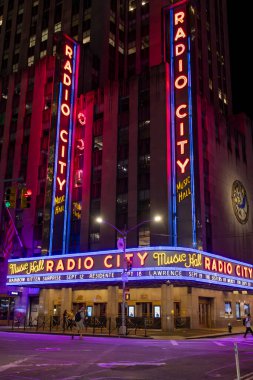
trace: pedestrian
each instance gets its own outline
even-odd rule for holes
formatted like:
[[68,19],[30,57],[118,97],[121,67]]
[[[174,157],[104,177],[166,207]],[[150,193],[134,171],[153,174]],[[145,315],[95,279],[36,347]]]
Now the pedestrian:
[[67,326],[67,316],[68,314],[66,309],[65,308],[63,315],[63,330],[65,330]]
[[67,318],[68,320],[67,329],[69,328],[71,331],[72,329],[75,325],[75,317],[74,312],[72,309],[68,314]]
[[250,314],[248,314],[245,320],[245,325],[246,329],[244,334],[244,338],[246,338],[248,332],[250,332],[252,335],[253,337],[253,332],[251,326],[251,318]]
[[[83,337],[83,332],[85,325],[84,327],[85,312],[85,308],[82,306],[78,311],[75,316],[76,329],[77,329],[79,335],[80,333],[80,339],[84,338]],[[74,335],[72,335],[72,339],[74,339]]]

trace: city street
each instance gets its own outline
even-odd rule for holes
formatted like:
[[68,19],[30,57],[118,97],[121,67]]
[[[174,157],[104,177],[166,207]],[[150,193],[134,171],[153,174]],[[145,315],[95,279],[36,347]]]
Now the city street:
[[230,380],[237,379],[234,348],[234,343],[238,344],[241,380],[253,380],[253,367],[252,363],[253,351],[253,337],[249,336],[245,339],[240,335],[227,337],[188,340],[144,339],[89,337],[85,337],[81,341],[78,336],[73,339],[69,336],[0,332],[0,376],[1,380],[31,379],[46,380],[52,379],[63,380],[80,379],[95,380],[109,379],[113,380],[120,379],[133,379],[137,380],[148,379],[164,380],[169,379],[176,380],[199,379],[223,379]]

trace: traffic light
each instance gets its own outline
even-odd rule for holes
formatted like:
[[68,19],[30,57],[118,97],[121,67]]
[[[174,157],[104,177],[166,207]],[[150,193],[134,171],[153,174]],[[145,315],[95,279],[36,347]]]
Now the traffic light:
[[21,192],[21,207],[22,209],[26,208],[30,208],[31,207],[32,191],[30,189],[24,188],[23,188]]
[[14,208],[16,207],[16,203],[17,189],[16,187],[10,187],[5,190],[5,199],[4,197],[5,206],[8,208]]
[[133,258],[128,258],[127,261],[127,271],[128,271],[132,270],[133,260]]

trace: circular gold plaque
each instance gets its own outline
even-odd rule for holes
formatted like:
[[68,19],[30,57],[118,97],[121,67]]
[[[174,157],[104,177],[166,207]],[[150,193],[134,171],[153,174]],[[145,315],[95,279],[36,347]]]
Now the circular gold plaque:
[[242,224],[246,224],[248,220],[249,214],[249,207],[246,190],[245,189],[243,185],[240,181],[236,180],[233,184],[232,186],[232,190],[231,194],[233,210],[236,217],[238,221]]

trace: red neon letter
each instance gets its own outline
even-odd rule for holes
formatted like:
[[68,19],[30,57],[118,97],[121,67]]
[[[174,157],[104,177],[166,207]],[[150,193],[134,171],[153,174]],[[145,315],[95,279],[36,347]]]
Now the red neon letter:
[[106,268],[111,268],[112,266],[112,264],[108,264],[107,260],[108,261],[110,259],[112,259],[112,255],[107,255],[104,260],[104,264]]
[[65,186],[66,181],[64,178],[62,182],[59,177],[57,177],[57,181],[60,187],[60,191],[62,191],[64,184]]
[[71,84],[71,79],[69,75],[65,73],[64,72],[63,79],[63,84],[67,86],[70,86]]
[[140,261],[140,265],[143,266],[144,266],[145,262],[145,260],[147,257],[148,253],[146,252],[143,253],[143,254],[139,252],[138,252],[137,256],[139,257]]
[[68,259],[67,262],[67,270],[73,270],[75,267],[75,260],[73,259]]
[[187,108],[187,105],[185,104],[181,104],[183,105],[178,106],[176,110],[176,116],[179,118],[183,118],[187,116],[187,115],[186,111],[185,113],[181,113],[181,109],[186,108]]
[[64,66],[64,69],[67,71],[69,71],[69,73],[73,73],[72,72],[71,64],[69,60],[67,60]]
[[184,145],[188,143],[188,140],[181,140],[183,141],[179,141],[178,140],[177,145],[180,146],[180,154],[184,154]]
[[210,270],[210,258],[206,257],[204,257],[204,269]]
[[64,172],[64,167],[66,167],[66,163],[61,161],[57,162],[59,163],[60,169],[60,173],[63,174]]
[[64,133],[67,137],[68,136],[68,132],[66,130],[62,130],[60,133],[60,137],[63,142],[67,142],[68,141],[66,136],[66,138],[63,137]]
[[72,48],[68,45],[66,45],[65,48],[65,55],[69,57],[71,60],[72,58],[73,52]]
[[47,260],[46,263],[46,272],[52,272],[53,271],[54,263],[52,260]]
[[57,264],[56,269],[57,273],[59,270],[62,270],[63,272],[64,268],[63,261],[60,259]]
[[174,14],[174,19],[175,25],[178,25],[179,21],[181,23],[185,22],[184,21],[185,12],[181,11],[182,12],[178,12]]
[[[177,89],[181,89],[185,87],[187,83],[187,77],[184,75],[180,75],[182,76],[177,77],[175,81],[175,86]],[[182,83],[181,84],[178,82],[182,81]]]
[[183,136],[184,134],[184,124],[182,121],[180,124],[180,136]]
[[184,162],[184,164],[183,162],[182,164],[180,160],[177,160],[177,163],[181,170],[182,175],[184,172],[185,174],[185,169],[189,161],[188,157]]
[[184,53],[185,51],[185,45],[183,44],[179,44],[175,45],[175,55],[178,56]]
[[69,96],[69,90],[67,87],[64,92],[64,100],[67,101],[69,97],[68,94]]
[[186,35],[182,28],[178,28],[178,29],[175,36],[174,41],[176,41],[180,38],[185,38],[186,36]]
[[91,269],[93,267],[94,263],[94,261],[92,257],[86,257],[84,260],[84,265],[85,269]]
[[182,59],[179,59],[178,66],[179,72],[182,72],[183,70],[183,63]]
[[64,103],[64,104],[61,105],[61,110],[64,116],[69,116],[70,114],[70,109],[68,105]]

